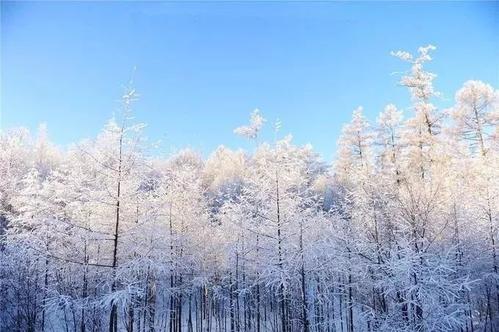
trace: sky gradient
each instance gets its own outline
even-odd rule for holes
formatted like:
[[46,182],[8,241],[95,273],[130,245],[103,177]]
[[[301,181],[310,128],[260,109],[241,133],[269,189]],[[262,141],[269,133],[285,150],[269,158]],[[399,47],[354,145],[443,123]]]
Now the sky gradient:
[[[373,121],[387,103],[394,103],[401,108],[409,108],[410,100],[408,92],[397,84],[400,74],[408,69],[408,65],[391,56],[389,51],[401,49],[415,52],[419,46],[430,44],[437,46],[433,62],[427,67],[438,75],[435,85],[443,96],[434,102],[443,109],[452,105],[455,91],[468,79],[479,79],[499,87],[499,2],[466,3],[434,2],[413,3],[403,2],[308,3],[286,2],[190,2],[186,3],[130,2],[1,2],[1,129],[24,126],[34,130],[41,121],[47,123],[50,139],[62,146],[96,135],[117,109],[123,86],[136,66],[135,86],[141,96],[135,107],[135,119],[148,125],[145,134],[151,141],[161,140],[160,155],[182,147],[192,147],[206,155],[221,144],[234,148],[248,148],[249,144],[234,135],[232,129],[246,122],[253,108],[259,108],[270,124],[278,118],[282,121],[281,135],[291,133],[298,144],[311,143],[326,161],[333,157],[341,126],[349,120],[353,109],[362,104],[369,119]],[[263,139],[273,139],[271,126],[267,125]]]

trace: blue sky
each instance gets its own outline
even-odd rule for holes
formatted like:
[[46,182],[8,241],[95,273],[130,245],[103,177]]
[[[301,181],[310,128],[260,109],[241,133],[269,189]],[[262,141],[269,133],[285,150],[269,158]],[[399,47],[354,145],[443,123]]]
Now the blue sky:
[[[452,105],[455,91],[468,79],[479,79],[499,87],[499,2],[429,2],[418,3],[400,2],[309,3],[301,2],[171,2],[167,3],[151,2],[1,2],[1,125],[2,129],[20,126],[35,129],[39,123],[46,121],[52,141],[63,146],[96,135],[117,109],[123,85],[136,65],[135,85],[141,96],[135,108],[136,120],[147,123],[146,134],[150,140],[162,140],[160,154],[188,146],[207,154],[221,144],[234,148],[250,146],[242,139],[234,136],[233,128],[246,122],[250,112],[258,107],[270,123],[279,118],[283,124],[281,134],[292,133],[297,144],[311,143],[328,161],[333,157],[342,124],[349,121],[352,110],[362,104],[367,116],[373,121],[386,103],[395,103],[403,109],[410,106],[408,92],[396,84],[400,73],[408,69],[407,65],[389,54],[391,50],[416,51],[417,47],[430,43],[437,46],[433,62],[427,67],[438,75],[435,84],[443,97],[434,102],[442,108]],[[273,139],[268,125],[264,138]]]

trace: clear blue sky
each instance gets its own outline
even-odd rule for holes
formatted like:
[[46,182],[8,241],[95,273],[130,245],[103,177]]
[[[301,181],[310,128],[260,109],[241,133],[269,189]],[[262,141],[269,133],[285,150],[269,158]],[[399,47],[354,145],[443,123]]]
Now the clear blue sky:
[[[433,62],[427,67],[439,75],[434,85],[444,94],[437,104],[442,107],[451,106],[456,89],[467,79],[480,79],[499,87],[499,2],[462,3],[432,2],[415,3],[399,2],[370,3],[222,2],[159,3],[155,2],[44,2],[1,2],[1,128],[25,126],[34,130],[40,122],[47,122],[50,137],[58,144],[63,145],[96,135],[117,108],[123,85],[128,79],[133,67],[137,67],[135,82],[141,97],[135,108],[137,120],[147,123],[146,135],[152,140],[162,140],[161,153],[188,145],[206,154],[221,144],[234,148],[248,146],[243,139],[233,136],[233,128],[246,122],[249,113],[258,106],[269,121],[280,118],[283,124],[282,134],[292,133],[297,143],[311,143],[328,161],[333,156],[341,126],[348,121],[355,106],[363,105],[369,118],[373,120],[386,103],[392,102],[405,109],[410,103],[407,91],[397,85],[398,76],[392,73],[407,70],[407,65],[389,55],[390,51],[401,49],[416,51],[417,47],[430,43],[437,46]],[[266,137],[274,137],[268,127]]]

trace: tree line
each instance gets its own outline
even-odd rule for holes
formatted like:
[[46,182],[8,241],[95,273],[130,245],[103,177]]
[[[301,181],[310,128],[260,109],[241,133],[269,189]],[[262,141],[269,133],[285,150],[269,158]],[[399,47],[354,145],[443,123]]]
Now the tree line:
[[[499,279],[497,249],[499,210],[499,91],[482,81],[467,81],[456,93],[453,107],[440,110],[432,103],[439,96],[432,83],[436,76],[425,68],[434,46],[419,47],[416,54],[400,51],[391,53],[409,65],[399,84],[409,90],[412,105],[404,111],[389,103],[372,124],[367,120],[361,107],[354,110],[351,122],[344,125],[333,164],[325,163],[310,145],[296,146],[289,135],[271,142],[259,142],[260,132],[266,128],[266,119],[255,109],[248,124],[235,129],[234,133],[253,142],[252,152],[219,147],[206,159],[188,148],[165,158],[151,157],[142,124],[135,123],[131,112],[138,95],[131,85],[122,96],[122,113],[108,122],[98,137],[61,149],[51,143],[42,125],[36,138],[23,128],[7,130],[0,135],[0,331],[170,331],[281,331],[351,332],[356,331],[499,331]],[[272,128],[279,138],[279,123]]]

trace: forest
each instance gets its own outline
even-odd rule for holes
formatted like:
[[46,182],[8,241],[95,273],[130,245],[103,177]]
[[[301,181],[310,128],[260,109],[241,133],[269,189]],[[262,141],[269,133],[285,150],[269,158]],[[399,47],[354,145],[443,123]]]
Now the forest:
[[[250,114],[249,122],[233,130],[235,135],[251,141],[251,151],[233,150],[221,145],[206,158],[192,149],[182,149],[162,159],[152,152],[134,107],[139,95],[131,84],[121,97],[121,113],[111,119],[97,136],[63,148],[50,141],[44,125],[35,136],[22,127],[2,131],[0,138],[0,331],[110,331],[144,332],[265,331],[287,332],[422,331],[499,331],[499,263],[497,243],[499,234],[499,90],[480,80],[461,82],[451,108],[439,109],[434,103],[440,96],[434,85],[436,75],[426,69],[436,48],[429,44],[413,53],[398,51],[391,54],[407,64],[407,70],[394,83],[407,90],[409,109],[387,104],[375,121],[369,122],[361,106],[353,111],[351,122],[345,124],[336,146],[332,141],[331,151],[336,151],[333,163],[324,162],[310,145],[295,145],[291,136],[280,135],[279,124],[268,123],[259,109]],[[270,143],[259,140],[263,130],[274,131],[276,139]]]

